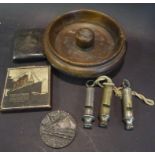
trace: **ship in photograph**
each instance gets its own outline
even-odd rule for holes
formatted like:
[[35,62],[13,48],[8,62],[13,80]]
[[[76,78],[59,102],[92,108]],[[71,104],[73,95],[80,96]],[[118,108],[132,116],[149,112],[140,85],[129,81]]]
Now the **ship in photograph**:
[[49,108],[51,107],[50,100],[50,87],[49,89],[50,83],[50,67],[44,66],[40,66],[38,67],[34,67],[16,68],[12,68],[8,69],[8,73],[7,75],[5,87],[2,101],[1,106],[1,110],[5,110],[22,109],[41,108]]

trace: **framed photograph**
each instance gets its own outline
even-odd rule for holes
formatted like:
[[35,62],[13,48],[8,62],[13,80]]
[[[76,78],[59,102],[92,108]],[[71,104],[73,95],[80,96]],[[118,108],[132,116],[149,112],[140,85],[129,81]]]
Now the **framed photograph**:
[[3,95],[1,103],[1,111],[16,110],[28,109],[43,108],[51,108],[51,97],[50,99],[51,93],[50,89],[51,83],[51,67],[49,66],[28,66],[28,67],[8,68],[5,84],[4,89]]

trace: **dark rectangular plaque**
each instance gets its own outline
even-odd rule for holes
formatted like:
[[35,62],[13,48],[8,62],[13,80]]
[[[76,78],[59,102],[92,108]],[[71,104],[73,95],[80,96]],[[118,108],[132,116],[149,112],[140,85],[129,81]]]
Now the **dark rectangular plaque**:
[[28,67],[8,68],[5,84],[4,89],[1,105],[1,111],[16,110],[26,109],[41,108],[51,108],[50,89],[51,78],[50,80],[51,74],[51,67],[49,66],[28,66]]
[[18,61],[30,61],[41,60],[45,59],[44,52],[43,44],[42,40],[43,38],[43,34],[44,30],[42,29],[22,29],[24,30],[19,30],[19,31],[15,33],[13,45],[13,60]]

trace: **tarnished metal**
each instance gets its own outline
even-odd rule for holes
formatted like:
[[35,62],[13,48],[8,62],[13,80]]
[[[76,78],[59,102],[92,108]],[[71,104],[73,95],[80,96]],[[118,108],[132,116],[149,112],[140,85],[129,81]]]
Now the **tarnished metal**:
[[81,77],[96,77],[102,74],[106,74],[114,70],[120,65],[123,60],[125,54],[126,48],[126,38],[122,29],[118,23],[113,19],[109,16],[101,12],[94,11],[90,10],[76,10],[78,11],[73,11],[65,14],[60,17],[56,18],[53,22],[50,23],[45,32],[43,40],[44,40],[45,54],[50,63],[56,68],[65,73],[76,76]]
[[93,107],[94,109],[94,98],[95,88],[90,86],[86,88],[86,98],[84,110],[84,114],[82,118],[82,119],[84,123],[84,128],[92,128],[92,123],[95,119],[94,114],[93,110],[94,111]]
[[14,37],[13,50],[13,60],[18,61],[28,61],[33,60],[33,61],[37,60],[41,60],[46,58],[43,53],[44,48],[43,47],[43,40],[42,42],[43,34],[44,30],[42,29],[37,29],[33,28],[35,29],[23,29],[16,32]]
[[41,138],[45,144],[49,146],[49,147],[56,148],[60,148],[65,147],[71,143],[73,141],[76,134],[76,123],[74,119],[70,114],[63,111],[61,111],[57,110],[59,111],[54,111],[50,113],[48,113],[42,121],[40,127],[40,132]]
[[123,116],[124,118],[123,119],[126,125],[126,129],[129,130],[133,129],[134,126],[133,125],[134,118],[133,113],[132,97],[132,91],[130,87],[130,83],[129,81],[125,79],[124,81],[123,79],[123,85],[122,96],[123,112],[124,116]]
[[104,83],[103,88],[103,92],[102,101],[100,109],[99,120],[99,126],[102,127],[107,127],[109,119],[110,119],[110,108],[112,96],[114,83],[113,85],[112,81],[108,81],[110,82]]

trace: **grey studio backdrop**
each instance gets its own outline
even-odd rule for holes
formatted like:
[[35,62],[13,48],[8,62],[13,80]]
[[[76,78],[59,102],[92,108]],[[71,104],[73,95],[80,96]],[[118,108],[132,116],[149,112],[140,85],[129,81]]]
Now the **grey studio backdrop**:
[[[49,111],[32,111],[26,112],[6,113],[0,114],[0,151],[155,151],[155,107],[150,107],[144,104],[135,98],[134,99],[135,129],[132,131],[125,131],[122,121],[122,110],[119,98],[113,97],[111,113],[111,118],[108,129],[99,128],[97,118],[92,130],[83,129],[81,119],[83,112],[83,107],[85,100],[85,88],[83,80],[78,79],[67,76],[53,69],[52,92],[52,110],[56,110],[58,109],[66,111],[73,115],[77,122],[78,128],[76,137],[72,144],[65,148],[57,150],[48,147],[41,141],[39,133],[40,122]],[[155,26],[155,5],[151,4],[0,4],[0,98],[2,95],[7,68],[10,67],[30,65],[36,65],[47,64],[46,62],[24,63],[19,63],[17,64],[12,62],[12,42],[15,31],[25,28],[45,28],[49,22],[53,20],[57,16],[61,15],[68,11],[80,9],[93,9],[107,13],[116,19],[124,28],[127,36],[128,48],[124,64],[121,69],[113,78],[114,82],[118,85],[120,85],[123,78],[127,78],[130,80],[134,90],[142,93],[151,98],[155,98]],[[97,116],[101,101],[102,93],[102,89],[96,89],[95,100],[95,115]]]

